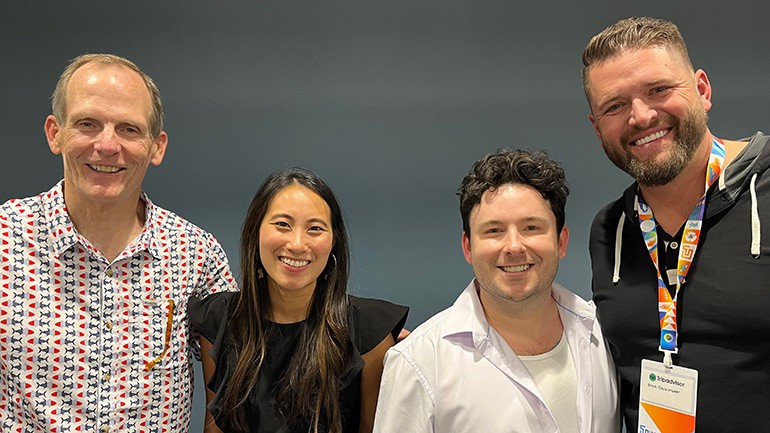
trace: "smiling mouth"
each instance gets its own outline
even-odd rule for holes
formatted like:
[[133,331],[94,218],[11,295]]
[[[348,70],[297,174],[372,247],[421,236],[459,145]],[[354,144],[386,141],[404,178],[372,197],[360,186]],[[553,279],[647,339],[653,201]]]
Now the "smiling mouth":
[[525,265],[509,266],[500,266],[499,268],[506,272],[510,273],[527,271],[525,270],[529,269],[532,265],[530,264],[523,264]]
[[308,260],[297,260],[291,259],[284,257],[279,257],[279,260],[283,263],[296,268],[300,268],[308,265],[311,262]]
[[665,129],[660,131],[659,131],[649,135],[641,138],[632,142],[633,145],[643,145],[662,137],[666,135],[671,129]]
[[87,164],[89,167],[95,171],[102,173],[114,173],[119,171],[123,169],[122,168],[115,166],[101,165],[91,164]]

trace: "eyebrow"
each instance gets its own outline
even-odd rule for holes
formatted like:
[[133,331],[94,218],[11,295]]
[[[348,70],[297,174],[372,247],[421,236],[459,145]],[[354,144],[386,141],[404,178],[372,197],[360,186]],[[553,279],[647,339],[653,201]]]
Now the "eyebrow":
[[[544,223],[548,221],[547,218],[536,216],[529,216],[523,218],[517,221],[530,222],[539,222]],[[503,221],[495,219],[489,219],[478,224],[481,227],[492,225],[497,225],[504,224]]]
[[619,95],[615,95],[613,96],[597,102],[595,106],[597,111],[599,112],[603,112],[606,107],[610,104],[618,100],[622,99]]
[[[658,78],[639,84],[638,87],[645,89],[662,85],[673,85],[673,81],[669,78]],[[597,102],[596,107],[600,110],[606,107],[606,105],[617,100],[621,100],[626,98],[621,92],[615,92],[612,96],[605,99]]]
[[310,218],[308,221],[308,222],[321,224],[322,225],[328,228],[329,224],[325,219],[314,217],[316,218]]
[[498,225],[503,223],[501,222],[503,221],[491,219],[493,220],[487,220],[479,223],[479,226],[482,227],[492,225]]
[[[293,221],[297,220],[294,217],[286,213],[279,213],[270,216],[269,220],[284,218]],[[309,219],[308,218],[308,222],[321,224],[328,228],[329,224],[325,219],[318,217],[314,217]]]

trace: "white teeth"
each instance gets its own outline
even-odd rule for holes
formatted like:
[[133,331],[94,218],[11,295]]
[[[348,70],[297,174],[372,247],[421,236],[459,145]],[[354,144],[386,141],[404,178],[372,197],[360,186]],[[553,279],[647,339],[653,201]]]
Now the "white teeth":
[[294,260],[283,257],[278,258],[280,261],[293,267],[302,267],[307,265],[311,262],[307,260]]
[[506,272],[522,272],[528,269],[531,265],[527,264],[526,265],[512,266],[502,266],[501,268]]
[[89,164],[89,168],[90,167],[96,171],[101,172],[108,173],[112,173],[116,172],[120,170],[120,168],[115,166],[109,166],[101,165]]
[[655,133],[635,141],[634,144],[636,145],[640,145],[645,144],[654,140],[662,137],[668,133],[668,130],[662,130]]

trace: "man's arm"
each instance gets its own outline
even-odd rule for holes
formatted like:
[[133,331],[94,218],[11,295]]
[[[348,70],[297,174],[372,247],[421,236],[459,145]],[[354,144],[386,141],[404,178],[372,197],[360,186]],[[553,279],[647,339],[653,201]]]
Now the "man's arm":
[[[204,337],[200,337],[199,339],[202,355],[202,362],[204,377],[204,385],[206,393],[206,402],[207,406],[215,396],[215,392],[209,389],[207,385],[213,376],[216,367],[213,359],[208,355],[212,348],[212,344]],[[206,409],[205,414],[204,429],[204,433],[222,433],[214,421],[212,414]]]
[[385,354],[385,364],[381,382],[375,418],[374,433],[430,433],[434,432],[434,424],[435,410],[433,400],[433,392],[429,387],[424,374],[412,360],[397,350],[391,349]]
[[376,408],[383,369],[384,356],[387,350],[395,344],[392,335],[388,334],[374,349],[362,355],[362,357],[365,363],[361,375],[361,409],[359,433],[372,433]]

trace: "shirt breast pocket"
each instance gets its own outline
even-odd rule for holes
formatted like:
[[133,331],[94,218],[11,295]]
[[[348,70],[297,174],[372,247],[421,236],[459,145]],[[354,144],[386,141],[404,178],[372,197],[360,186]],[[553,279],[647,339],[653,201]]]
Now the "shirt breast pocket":
[[177,380],[184,360],[179,354],[179,333],[182,317],[179,307],[174,300],[148,297],[141,300],[136,311],[129,323],[129,332],[133,341],[128,345],[131,360],[123,371],[124,377],[122,381],[127,385],[123,394],[127,405],[135,409],[154,405],[165,397],[168,380]]
[[140,363],[146,372],[154,369],[175,368],[181,363],[179,357],[172,354],[172,346],[178,345],[176,338],[180,324],[178,319],[179,313],[175,300],[170,299],[145,298],[140,305],[140,313],[132,325],[132,332],[137,342],[135,346]]

